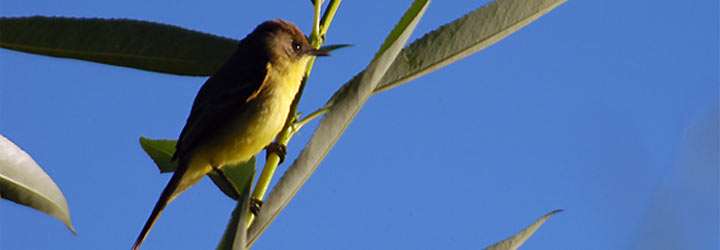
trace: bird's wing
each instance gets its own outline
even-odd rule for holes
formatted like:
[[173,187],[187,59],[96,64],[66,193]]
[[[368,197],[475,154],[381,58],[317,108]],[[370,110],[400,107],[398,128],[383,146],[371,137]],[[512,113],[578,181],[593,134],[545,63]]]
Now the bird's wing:
[[[217,131],[227,124],[232,117],[246,108],[247,101],[262,87],[266,80],[267,70],[267,61],[259,60],[242,60],[241,56],[236,54],[214,75],[206,81],[199,91],[195,99],[189,116],[176,145],[176,151],[172,158],[174,160],[186,155],[197,145],[210,136],[212,132]],[[250,61],[253,65],[248,65]]]

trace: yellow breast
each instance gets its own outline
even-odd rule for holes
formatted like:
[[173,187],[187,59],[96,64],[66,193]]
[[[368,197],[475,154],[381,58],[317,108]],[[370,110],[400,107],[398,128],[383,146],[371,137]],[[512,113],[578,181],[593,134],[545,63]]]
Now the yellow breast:
[[220,167],[224,165],[241,163],[248,160],[272,142],[275,137],[281,130],[288,115],[290,106],[297,92],[305,71],[306,60],[302,62],[290,63],[281,68],[268,64],[268,76],[262,88],[255,98],[248,102],[246,111],[231,121],[217,137],[211,140],[213,145],[208,145],[204,153],[211,166]]

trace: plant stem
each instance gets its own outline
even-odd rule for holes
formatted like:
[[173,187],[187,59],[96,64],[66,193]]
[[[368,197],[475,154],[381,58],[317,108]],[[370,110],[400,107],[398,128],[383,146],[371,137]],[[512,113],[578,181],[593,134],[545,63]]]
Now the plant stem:
[[[309,60],[304,77],[297,93],[290,107],[289,113],[283,128],[274,141],[286,145],[297,130],[296,122],[298,117],[297,112],[298,105],[308,78],[313,67],[315,58],[314,57]],[[316,49],[321,47],[324,42],[324,37],[336,11],[341,1],[337,0],[332,0],[328,6],[325,15],[322,19],[322,23],[319,23],[321,7],[321,2],[317,0],[314,9],[314,20],[313,27],[310,38],[311,45]],[[255,188],[253,191],[251,198],[262,202],[269,187],[270,183],[280,161],[280,158],[276,152],[266,150],[267,158],[264,166]],[[254,214],[249,214],[247,226],[249,227],[254,219]],[[322,25],[322,30],[319,29]]]
[[[320,32],[320,19],[322,0],[316,0],[314,6],[314,12],[313,25],[312,30],[310,35],[311,45],[315,46],[316,45],[311,42],[318,39],[313,39],[319,36]],[[306,74],[307,76],[307,71]]]
[[[309,122],[318,117],[319,117],[328,111],[332,104],[323,107],[298,120],[294,125],[295,130],[299,130],[301,128]],[[388,90],[397,86],[408,81],[406,81],[407,77],[383,86],[374,90],[371,95],[374,95],[381,92]]]
[[308,115],[298,121],[294,123],[294,130],[296,131],[303,127],[306,124],[312,120],[324,114],[328,110],[328,106],[323,108],[319,109]]
[[325,13],[322,18],[321,25],[321,29],[320,33],[324,41],[325,34],[326,34],[329,28],[329,26],[332,21],[341,1],[342,0],[331,0],[325,12]]

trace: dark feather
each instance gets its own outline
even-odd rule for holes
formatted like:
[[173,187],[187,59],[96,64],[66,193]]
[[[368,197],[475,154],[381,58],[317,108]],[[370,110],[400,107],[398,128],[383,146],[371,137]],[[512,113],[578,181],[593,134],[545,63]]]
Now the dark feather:
[[264,48],[253,49],[252,46],[242,46],[238,48],[249,48],[236,51],[217,73],[207,80],[198,92],[189,116],[176,145],[176,151],[172,158],[174,160],[188,155],[196,145],[202,143],[204,139],[210,139],[208,134],[222,129],[222,125],[228,124],[228,120],[244,110],[247,99],[260,88],[264,82],[267,71],[268,56],[260,51]]
[[[227,130],[226,126],[230,126],[232,119],[243,116],[248,108],[248,102],[261,92],[267,82],[268,66],[279,56],[285,58],[298,58],[311,52],[318,52],[311,49],[301,32],[293,24],[278,20],[272,20],[259,25],[253,32],[240,42],[235,52],[221,68],[210,78],[206,81],[199,91],[195,99],[185,126],[180,135],[172,160],[179,160],[178,167],[170,181],[163,191],[150,216],[132,248],[137,250],[162,211],[173,198],[198,181],[198,171],[204,171],[202,167],[192,170],[190,165],[195,149],[214,142],[219,133]],[[186,179],[186,175],[191,175],[192,179]]]

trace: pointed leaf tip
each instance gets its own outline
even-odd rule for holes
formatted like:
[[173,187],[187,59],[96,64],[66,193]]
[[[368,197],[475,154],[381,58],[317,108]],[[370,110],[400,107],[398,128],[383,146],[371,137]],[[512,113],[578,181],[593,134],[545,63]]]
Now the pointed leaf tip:
[[514,250],[521,246],[545,221],[555,214],[563,211],[562,209],[558,209],[548,213],[536,221],[532,224],[516,234],[506,239],[492,245],[484,250]]
[[176,140],[160,139],[151,139],[144,137],[140,137],[139,141],[143,149],[151,158],[156,164],[161,173],[165,173],[172,172],[177,168],[177,163],[171,160],[172,157],[175,152],[175,146],[177,142]]
[[71,221],[69,208],[66,200],[59,188],[44,170],[24,151],[4,136],[0,134],[0,197],[38,210],[54,217],[62,221],[70,231],[77,235],[76,231],[72,225]]

